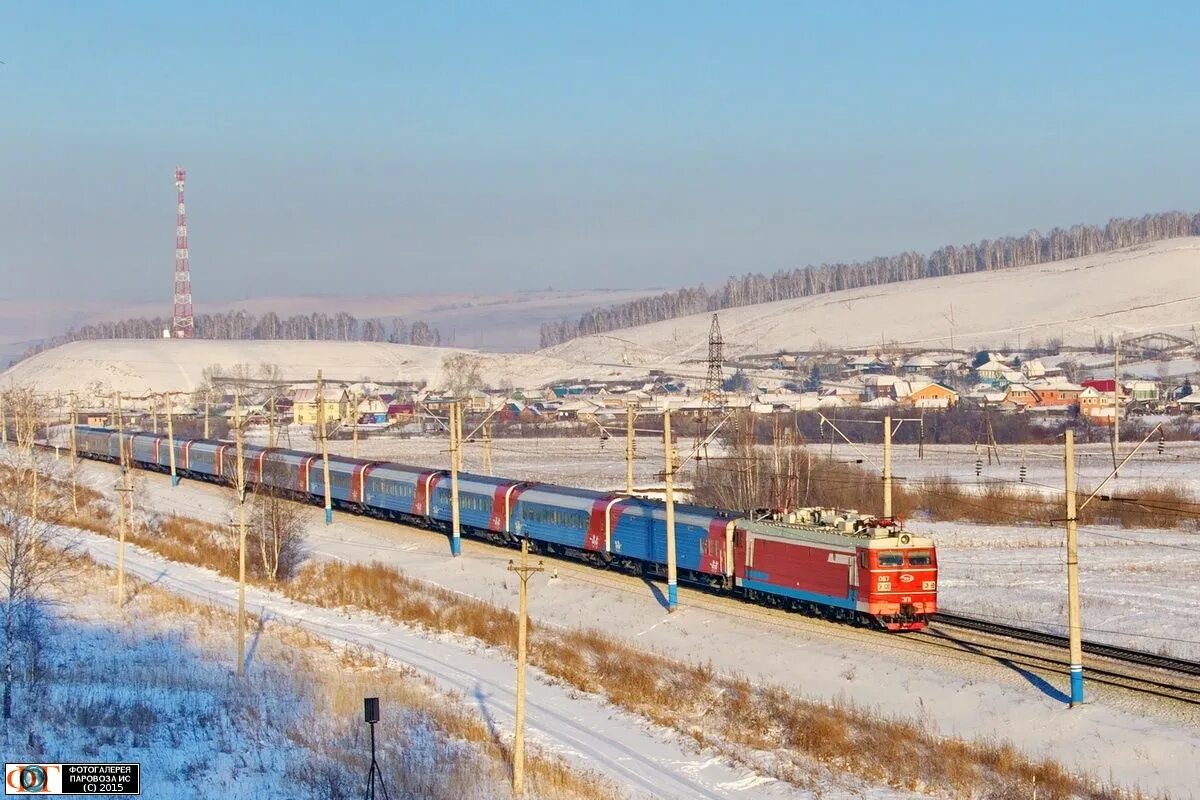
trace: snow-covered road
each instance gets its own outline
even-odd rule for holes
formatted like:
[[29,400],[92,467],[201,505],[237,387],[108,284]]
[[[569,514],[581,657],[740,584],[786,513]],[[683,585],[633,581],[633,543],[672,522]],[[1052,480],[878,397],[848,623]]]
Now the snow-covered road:
[[[808,796],[795,788],[732,765],[710,753],[698,753],[683,737],[612,708],[599,698],[541,680],[528,681],[526,720],[529,740],[582,766],[606,774],[636,797],[723,800],[727,798],[787,798]],[[430,635],[362,613],[352,614],[301,604],[260,588],[247,587],[247,608],[260,618],[298,625],[336,644],[370,647],[433,678],[441,688],[458,692],[481,713],[490,724],[508,736],[512,730],[515,698],[513,661],[503,652],[482,648],[460,637]],[[210,571],[168,561],[140,548],[128,546],[125,561],[127,572],[162,589],[236,610],[237,584]],[[119,547],[113,539],[80,531],[82,545],[96,562],[115,566]],[[891,792],[874,797],[899,797]]]

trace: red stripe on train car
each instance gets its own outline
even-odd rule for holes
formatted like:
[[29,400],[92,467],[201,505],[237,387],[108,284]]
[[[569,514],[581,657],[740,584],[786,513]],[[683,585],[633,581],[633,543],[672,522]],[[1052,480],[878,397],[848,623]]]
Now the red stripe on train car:
[[731,520],[723,518],[715,518],[710,521],[708,529],[708,537],[702,545],[701,558],[699,564],[701,572],[718,575],[725,575],[727,563],[727,534]]
[[489,530],[496,532],[505,532],[505,522],[506,520],[505,505],[509,490],[514,484],[498,484],[493,493],[493,501],[489,521]]
[[606,550],[606,524],[607,510],[612,498],[604,497],[594,500],[589,518],[589,524],[585,542],[585,550],[589,551],[602,552]]
[[440,477],[440,472],[427,472],[418,476],[412,507],[412,514],[425,516],[429,515],[429,505],[427,501],[431,499],[436,479]]
[[377,466],[373,463],[354,465],[350,487],[350,498],[351,502],[360,503],[364,502],[365,490],[365,483],[366,477],[370,470]]

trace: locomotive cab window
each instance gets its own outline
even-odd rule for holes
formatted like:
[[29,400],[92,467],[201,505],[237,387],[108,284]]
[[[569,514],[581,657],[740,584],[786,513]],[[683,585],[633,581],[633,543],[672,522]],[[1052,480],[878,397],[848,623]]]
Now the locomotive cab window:
[[932,563],[932,556],[930,551],[924,550],[916,550],[908,552],[908,561],[911,566],[930,566]]
[[904,558],[903,552],[899,551],[888,551],[879,553],[878,562],[880,566],[903,566]]

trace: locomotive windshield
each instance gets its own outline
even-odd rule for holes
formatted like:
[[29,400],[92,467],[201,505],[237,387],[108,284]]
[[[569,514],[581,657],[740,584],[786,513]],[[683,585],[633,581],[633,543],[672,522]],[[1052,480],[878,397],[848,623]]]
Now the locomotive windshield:
[[879,553],[878,562],[880,566],[902,566],[904,557],[902,551],[888,551]]
[[908,558],[910,566],[928,566],[932,564],[932,556],[930,551],[923,550],[919,551],[914,550],[908,553]]

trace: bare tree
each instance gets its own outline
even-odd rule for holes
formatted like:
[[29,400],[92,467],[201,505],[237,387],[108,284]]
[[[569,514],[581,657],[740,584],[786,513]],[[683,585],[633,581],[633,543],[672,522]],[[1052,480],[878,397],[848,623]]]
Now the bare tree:
[[479,357],[469,353],[460,352],[447,356],[443,360],[442,367],[445,378],[445,383],[450,394],[455,397],[465,397],[470,390],[482,387],[482,362]]
[[305,544],[305,507],[287,498],[285,491],[278,488],[285,472],[282,464],[267,462],[263,483],[255,485],[250,499],[250,515],[247,546],[257,551],[260,557],[261,574],[272,582],[286,582],[294,576],[307,555]]
[[0,467],[0,600],[3,604],[1,625],[3,629],[3,688],[2,713],[6,721],[13,717],[15,686],[22,672],[28,676],[37,664],[40,638],[36,631],[48,589],[63,579],[65,573],[77,563],[77,543],[72,535],[57,524],[65,512],[63,499],[46,490],[42,450],[35,448],[35,436],[41,413],[40,401],[30,389],[16,389],[5,392],[5,406],[11,410],[15,439],[2,452]]

